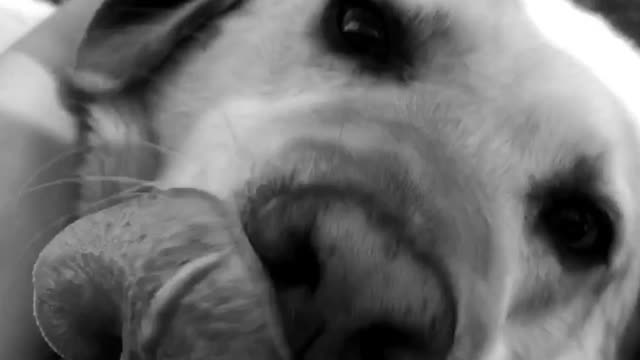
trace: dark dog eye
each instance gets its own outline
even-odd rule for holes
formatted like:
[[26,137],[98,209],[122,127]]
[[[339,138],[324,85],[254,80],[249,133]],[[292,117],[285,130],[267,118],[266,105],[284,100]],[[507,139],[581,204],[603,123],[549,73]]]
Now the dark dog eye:
[[388,40],[387,26],[385,22],[385,18],[380,9],[368,2],[364,1],[350,0],[352,1],[346,1],[339,5],[336,15],[336,23],[339,33],[352,51],[362,55],[369,55],[379,56],[385,54],[388,50]]
[[614,224],[609,214],[592,199],[576,196],[570,196],[565,198],[549,200],[540,209],[538,220],[538,225],[558,252],[571,262],[587,266],[600,265],[607,262],[610,254],[614,239]]
[[322,15],[320,25],[322,42],[332,52],[354,62],[363,73],[387,76],[403,80],[411,70],[419,47],[413,43],[416,38],[416,20],[407,18],[407,14],[390,2],[375,0],[330,0]]

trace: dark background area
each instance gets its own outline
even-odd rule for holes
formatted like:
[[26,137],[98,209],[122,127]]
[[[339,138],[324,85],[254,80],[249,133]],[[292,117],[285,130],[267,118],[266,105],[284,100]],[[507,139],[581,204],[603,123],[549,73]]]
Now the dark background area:
[[582,3],[586,6],[604,15],[616,28],[624,33],[634,41],[636,45],[640,45],[640,0],[576,0],[577,2]]

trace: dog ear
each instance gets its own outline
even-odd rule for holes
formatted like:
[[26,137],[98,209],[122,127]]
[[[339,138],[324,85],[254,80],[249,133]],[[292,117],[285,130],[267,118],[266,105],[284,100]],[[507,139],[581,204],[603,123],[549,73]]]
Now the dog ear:
[[143,78],[164,62],[180,42],[239,4],[243,0],[105,0],[94,16],[77,51],[75,65],[69,78],[75,86],[87,92],[115,92]]
[[34,314],[41,333],[50,346],[64,359],[112,360],[117,359],[289,359],[271,287],[235,216],[220,200],[201,191],[192,189],[173,189],[166,191],[152,191],[79,219],[61,232],[45,246],[34,265],[33,278]]

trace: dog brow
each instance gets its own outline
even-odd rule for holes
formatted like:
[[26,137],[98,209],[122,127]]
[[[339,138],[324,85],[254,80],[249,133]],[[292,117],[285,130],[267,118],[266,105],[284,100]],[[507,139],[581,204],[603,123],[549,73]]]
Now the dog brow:
[[557,187],[577,189],[586,192],[590,192],[596,189],[601,179],[600,160],[592,157],[580,156],[567,167],[555,172],[545,179],[536,183],[534,187],[543,188],[553,188]]

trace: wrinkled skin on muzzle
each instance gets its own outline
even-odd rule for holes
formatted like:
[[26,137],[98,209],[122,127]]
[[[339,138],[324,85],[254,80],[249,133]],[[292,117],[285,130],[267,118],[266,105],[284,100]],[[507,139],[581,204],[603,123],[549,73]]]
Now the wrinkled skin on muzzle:
[[194,359],[275,360],[288,358],[277,321],[271,287],[237,220],[228,212],[220,201],[202,192],[186,189],[175,189],[167,191],[152,191],[79,219],[59,234],[41,253],[34,269],[34,310],[41,331],[51,346],[66,359]]

